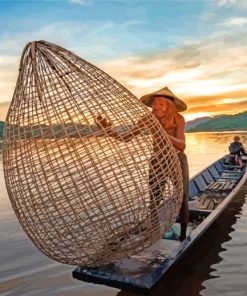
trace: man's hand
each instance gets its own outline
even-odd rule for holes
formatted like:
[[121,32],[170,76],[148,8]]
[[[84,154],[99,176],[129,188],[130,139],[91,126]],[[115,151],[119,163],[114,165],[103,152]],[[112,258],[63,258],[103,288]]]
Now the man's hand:
[[112,123],[106,120],[106,118],[104,118],[100,115],[98,116],[97,116],[95,120],[95,124],[101,129],[107,129],[112,128]]

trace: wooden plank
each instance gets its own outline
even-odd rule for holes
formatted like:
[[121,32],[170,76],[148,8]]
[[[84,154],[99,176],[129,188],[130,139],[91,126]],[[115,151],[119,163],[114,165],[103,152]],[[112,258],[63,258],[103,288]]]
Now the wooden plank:
[[232,190],[234,188],[235,184],[236,183],[228,182],[224,182],[214,181],[216,182],[212,182],[210,185],[205,188],[207,192],[208,191],[210,190],[215,191],[222,191],[227,190],[225,191]]
[[219,170],[219,172],[224,173],[233,173],[240,174],[243,172],[240,170]]
[[241,167],[240,166],[228,165],[223,165],[223,167],[230,168],[237,168],[241,169]]
[[207,209],[209,210],[213,210],[215,208],[215,204],[213,200],[211,198]]
[[201,199],[200,200],[199,208],[202,209],[208,209],[208,208],[210,201],[209,199],[205,198]]
[[215,180],[211,175],[209,172],[210,171],[204,171],[206,172],[202,173],[202,175],[208,184],[210,184],[210,183],[215,181]]

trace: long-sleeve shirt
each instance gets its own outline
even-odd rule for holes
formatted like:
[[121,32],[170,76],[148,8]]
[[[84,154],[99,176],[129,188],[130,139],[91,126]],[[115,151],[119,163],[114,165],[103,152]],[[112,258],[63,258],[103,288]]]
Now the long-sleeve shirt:
[[241,142],[232,142],[229,147],[230,154],[237,155],[247,155],[247,152],[245,151]]

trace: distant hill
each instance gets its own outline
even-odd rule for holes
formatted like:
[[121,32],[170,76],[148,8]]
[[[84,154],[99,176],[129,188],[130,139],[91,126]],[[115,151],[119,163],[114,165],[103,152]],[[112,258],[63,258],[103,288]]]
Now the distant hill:
[[247,111],[244,112],[232,115],[221,115],[213,117],[205,118],[199,118],[192,121],[186,123],[186,132],[201,132],[206,131],[224,131],[247,130]]
[[[64,124],[55,124],[51,126],[45,125],[46,124],[24,126],[12,125],[11,130],[11,134],[17,136],[15,137],[20,139],[35,138],[43,138],[41,137],[50,138],[60,138],[67,137],[76,138],[80,136],[85,137],[89,137],[95,135],[100,137],[104,135],[104,133],[96,124],[89,126],[77,123],[66,123]],[[122,134],[128,131],[132,126],[117,126],[114,130]],[[3,137],[4,122],[0,121],[0,141]]]
[[[213,117],[207,117],[197,118],[191,121],[186,122],[185,132],[189,132],[224,131],[247,130],[247,111],[232,115],[221,115]],[[36,137],[38,138],[42,136],[42,134],[48,138],[54,137],[63,137],[68,133],[70,137],[78,137],[78,132],[83,136],[90,136],[94,133],[97,133],[100,137],[100,132],[97,126],[91,126],[91,128],[78,124],[76,129],[73,124],[65,124],[64,126],[58,125],[53,126],[52,130],[47,126],[33,126],[30,130],[30,135],[27,134],[29,128],[26,128],[25,136]],[[4,138],[3,137],[4,122],[0,120],[0,139]],[[121,133],[126,131],[131,127],[115,127]],[[68,131],[65,134],[65,128]]]
[[211,119],[213,118],[211,117],[207,116],[209,117],[205,117],[197,118],[193,120],[186,122],[185,130],[186,132],[189,131],[194,128],[198,125],[202,123],[204,123],[210,120]]

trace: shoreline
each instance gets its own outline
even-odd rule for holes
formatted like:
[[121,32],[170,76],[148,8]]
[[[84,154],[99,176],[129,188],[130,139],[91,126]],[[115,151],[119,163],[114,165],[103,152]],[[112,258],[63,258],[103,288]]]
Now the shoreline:
[[234,130],[230,131],[232,130],[228,130],[226,131],[187,131],[184,133],[192,133],[190,134],[195,133],[199,133],[203,134],[210,133],[226,133],[224,134],[231,133],[247,133],[247,130]]

